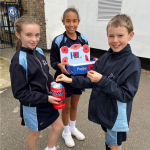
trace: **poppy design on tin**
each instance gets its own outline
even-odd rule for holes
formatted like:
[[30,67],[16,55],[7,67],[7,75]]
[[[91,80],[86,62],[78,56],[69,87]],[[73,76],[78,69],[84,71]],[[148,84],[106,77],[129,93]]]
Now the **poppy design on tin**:
[[85,55],[85,60],[88,61],[89,61],[88,57],[89,56]]
[[88,53],[90,50],[89,51],[89,46],[87,45],[83,45],[83,51],[84,53]]
[[67,52],[69,51],[67,46],[63,46],[65,47],[61,47],[61,52],[65,54],[69,53]]
[[64,57],[62,60],[62,63],[68,63],[68,57]]
[[75,44],[70,47],[70,48],[74,50],[76,50],[80,48],[81,46],[81,44]]
[[89,71],[93,69],[93,65],[92,64],[88,66]]

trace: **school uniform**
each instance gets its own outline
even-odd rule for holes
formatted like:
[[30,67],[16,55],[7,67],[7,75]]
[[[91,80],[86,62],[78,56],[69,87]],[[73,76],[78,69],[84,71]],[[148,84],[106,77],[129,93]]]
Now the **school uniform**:
[[34,50],[29,49],[24,47],[20,47],[16,52],[11,60],[10,69],[11,84],[12,90],[14,97],[20,101],[20,115],[22,119],[22,123],[20,124],[28,126],[31,130],[35,131],[39,131],[44,129],[50,125],[57,119],[59,115],[58,110],[55,109],[52,104],[48,102],[48,94],[49,96],[51,82],[55,81],[54,80],[51,74],[49,74],[49,68],[47,63],[46,58],[42,50],[41,49],[36,47]]
[[[96,83],[92,83],[89,78],[77,77],[72,76],[72,81],[71,85],[77,88],[92,88],[92,92],[90,97],[88,115],[88,119],[93,122],[101,125],[104,131],[109,135],[108,140],[110,144],[116,145],[121,144],[119,140],[117,142],[117,132],[127,132],[129,129],[129,124],[132,108],[133,99],[138,89],[139,81],[140,80],[141,66],[140,60],[132,53],[129,43],[125,48],[119,52],[115,53],[111,48],[97,60],[94,66],[93,70],[103,75],[100,81]],[[126,138],[126,134],[124,139],[123,137],[123,142]]]
[[[63,34],[62,34],[54,38],[53,42],[52,43],[50,55],[50,63],[52,67],[52,68],[56,70],[56,72],[54,76],[54,78],[55,78],[62,73],[60,69],[58,68],[58,64],[61,63],[60,52],[60,48],[64,46],[70,47],[75,44],[81,44],[83,46],[84,44],[88,45],[88,42],[85,36],[82,34],[76,31],[77,37],[77,39],[76,40],[70,39],[67,35],[65,31]],[[65,88],[66,97],[70,97],[73,94],[81,95],[83,89],[80,89],[72,87],[70,84],[63,82],[62,83]],[[79,76],[86,76],[84,75],[76,75]],[[66,75],[69,77],[71,77],[71,75]]]

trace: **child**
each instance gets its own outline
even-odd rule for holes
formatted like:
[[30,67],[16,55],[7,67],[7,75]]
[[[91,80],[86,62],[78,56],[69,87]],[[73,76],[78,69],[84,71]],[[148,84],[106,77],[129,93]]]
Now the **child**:
[[16,35],[19,40],[17,44],[17,50],[13,57],[11,61],[10,68],[11,84],[14,97],[20,101],[20,109],[22,121],[21,124],[29,127],[29,131],[27,141],[27,145],[29,150],[36,150],[37,146],[37,140],[40,134],[40,131],[46,128],[50,125],[52,125],[52,129],[49,135],[48,144],[47,148],[44,150],[56,150],[55,145],[57,139],[63,127],[62,121],[59,116],[58,110],[54,109],[52,103],[57,104],[60,99],[54,97],[49,95],[50,87],[51,84],[55,83],[53,77],[49,73],[49,68],[44,54],[41,49],[36,47],[39,41],[40,37],[40,26],[34,18],[30,16],[21,16],[17,21],[15,25],[16,31]]
[[128,43],[133,37],[134,35],[132,22],[129,16],[124,14],[120,14],[122,15],[118,15],[111,19],[107,26],[107,32],[108,42],[110,49],[105,54],[101,56],[95,64],[93,70],[89,71],[86,78],[80,77],[73,77],[69,78],[64,75],[63,74],[57,77],[56,81],[63,81],[69,83],[73,86],[77,88],[92,88],[92,91],[89,104],[89,108],[88,119],[91,121],[101,125],[105,133],[106,150],[118,150],[122,149],[121,146],[122,142],[126,140],[126,133],[129,129],[129,124],[132,106],[133,99],[138,89],[139,82],[140,78],[141,66],[139,59],[132,53],[130,46]]
[[[67,63],[61,63],[60,54],[60,48],[64,46],[70,47],[74,44],[80,44],[83,46],[84,44],[88,44],[88,42],[85,36],[80,33],[76,31],[80,22],[79,15],[76,9],[74,8],[69,8],[64,11],[63,16],[62,22],[66,29],[66,31],[62,34],[58,36],[54,39],[52,43],[51,50],[50,58],[51,66],[56,70],[55,77],[55,78],[62,73],[66,74],[69,78],[71,76],[67,71],[65,68],[65,65],[69,64]],[[64,130],[62,134],[63,139],[64,137],[65,142],[68,147],[72,147],[75,146],[74,140],[73,140],[71,135],[73,135],[79,140],[83,140],[86,138],[85,137],[76,127],[76,121],[77,107],[79,100],[81,93],[82,95],[82,91],[81,89],[72,87],[71,85],[63,82],[62,84],[64,85],[65,89],[66,96],[65,101],[66,106],[63,110],[62,108],[62,118],[64,126]],[[70,117],[70,128],[69,125],[69,115]]]

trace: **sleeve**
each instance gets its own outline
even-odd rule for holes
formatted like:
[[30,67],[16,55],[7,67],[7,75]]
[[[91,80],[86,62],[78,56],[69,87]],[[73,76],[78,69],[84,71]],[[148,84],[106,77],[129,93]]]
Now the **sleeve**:
[[55,81],[52,75],[50,73],[49,76],[49,81],[51,82],[55,82]]
[[22,104],[37,104],[44,103],[48,102],[48,95],[42,93],[37,91],[30,91],[29,84],[27,83],[26,72],[26,71],[22,65],[21,65],[17,62],[11,62],[10,67],[10,71],[11,85],[13,94],[15,98],[19,100]]
[[[138,89],[139,82],[140,78],[141,70],[141,64],[139,60],[137,61],[132,61],[132,63],[128,66],[123,74],[122,78],[125,78],[124,81],[123,85],[120,85],[120,86],[115,82],[103,75],[101,80],[99,81],[101,82],[95,83],[100,87],[100,91],[101,90],[108,94],[114,98],[122,102],[127,103],[133,99]],[[125,75],[128,74],[128,76]]]
[[93,86],[93,84],[88,77],[78,76],[71,76],[72,80],[72,81],[71,85],[76,88],[82,89],[87,88],[92,88]]
[[61,70],[58,68],[58,64],[60,63],[60,51],[58,46],[55,42],[55,38],[52,43],[50,54],[50,63],[53,69],[57,70]]

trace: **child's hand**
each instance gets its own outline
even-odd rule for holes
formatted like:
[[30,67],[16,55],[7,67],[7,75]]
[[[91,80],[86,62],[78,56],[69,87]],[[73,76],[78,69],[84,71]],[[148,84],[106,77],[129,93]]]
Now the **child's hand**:
[[93,59],[95,62],[99,59],[95,57]]
[[95,63],[98,59],[99,58],[95,58]]
[[102,75],[95,71],[92,70],[87,72],[87,77],[90,78],[91,82],[99,82],[101,80],[102,76]]
[[68,83],[72,83],[72,78],[69,78],[63,74],[62,74],[58,76],[57,75],[56,82],[62,81]]
[[59,63],[58,66],[62,73],[66,74],[70,75],[69,74],[66,69],[65,66],[65,65],[69,65],[69,63]]
[[52,96],[48,96],[48,102],[49,102],[53,104],[60,104],[56,101],[62,101],[60,100],[62,99],[58,98]]

